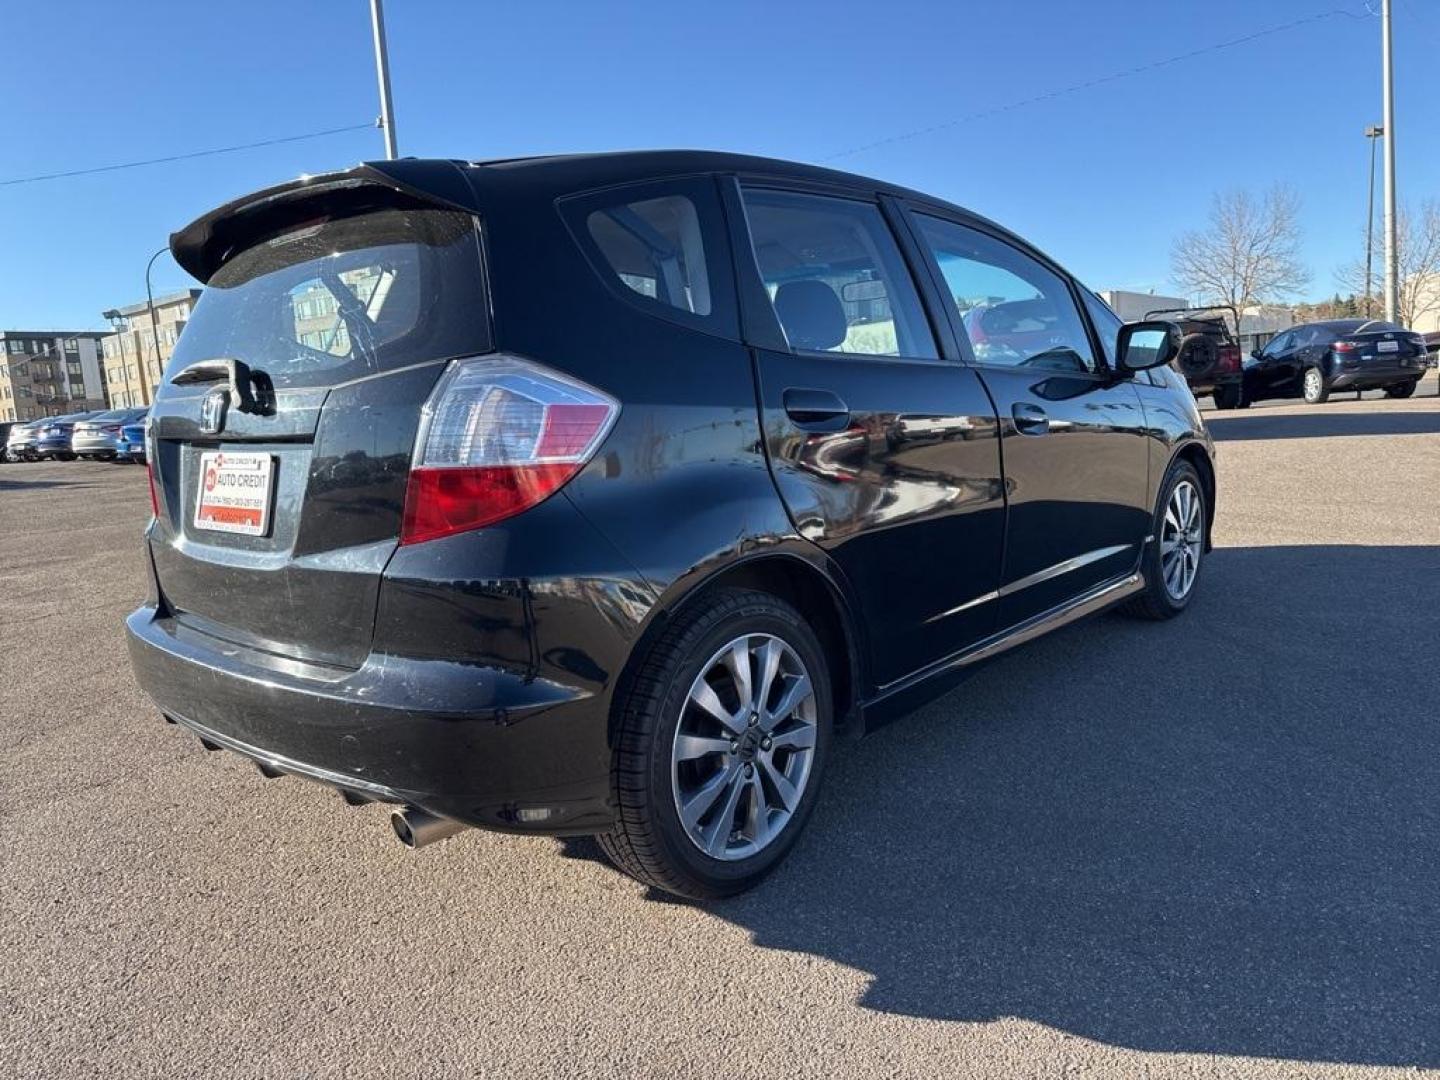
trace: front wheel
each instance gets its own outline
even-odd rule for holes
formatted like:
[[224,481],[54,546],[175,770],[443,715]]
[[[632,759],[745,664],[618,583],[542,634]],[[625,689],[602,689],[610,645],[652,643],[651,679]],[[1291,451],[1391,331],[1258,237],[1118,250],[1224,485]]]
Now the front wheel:
[[1183,612],[1192,598],[1205,554],[1207,515],[1205,489],[1194,466],[1182,460],[1173,464],[1161,489],[1151,535],[1140,563],[1146,586],[1125,608],[1131,615],[1155,620],[1170,619]]
[[1305,402],[1309,404],[1320,404],[1327,402],[1330,392],[1330,387],[1319,367],[1310,367],[1305,370],[1302,380],[1302,391]]
[[743,589],[719,589],[681,613],[651,648],[616,704],[619,722],[612,777],[618,816],[616,827],[598,841],[616,866],[647,885],[696,900],[729,896],[755,885],[785,857],[814,808],[829,742],[833,707],[826,656],[814,632],[792,606],[769,594]]
[[1402,399],[1411,397],[1416,391],[1419,380],[1416,379],[1386,387],[1384,392],[1387,398]]

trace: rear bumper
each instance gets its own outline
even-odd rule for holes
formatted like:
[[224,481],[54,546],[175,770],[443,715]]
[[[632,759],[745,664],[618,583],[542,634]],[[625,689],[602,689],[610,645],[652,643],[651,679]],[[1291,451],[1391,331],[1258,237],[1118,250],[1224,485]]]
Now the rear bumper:
[[602,832],[613,824],[604,708],[585,690],[494,667],[372,654],[357,671],[312,669],[212,638],[147,604],[131,614],[126,623],[130,657],[138,681],[164,714],[214,744],[236,751],[273,769],[310,778],[364,798],[409,804],[477,827],[553,834]]
[[116,451],[116,441],[113,436],[78,436],[71,438],[70,449],[77,454],[105,456],[113,456]]
[[1423,376],[1426,371],[1425,367],[1389,367],[1382,369],[1340,369],[1329,382],[1332,389],[1375,389],[1413,381]]
[[72,452],[69,437],[65,438],[41,439],[31,446],[31,453],[41,457],[45,457]]

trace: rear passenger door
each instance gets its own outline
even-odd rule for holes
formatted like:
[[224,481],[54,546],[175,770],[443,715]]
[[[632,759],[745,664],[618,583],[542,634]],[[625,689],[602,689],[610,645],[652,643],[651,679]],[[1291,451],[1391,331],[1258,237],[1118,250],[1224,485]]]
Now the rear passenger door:
[[1072,282],[1055,268],[996,233],[956,220],[916,211],[911,218],[947,301],[948,313],[998,411],[1008,502],[1006,551],[1000,589],[1000,626],[1010,627],[1046,613],[1135,569],[1151,520],[1148,480],[1149,449],[1143,407],[1133,382],[1112,373],[1088,328]]
[[915,250],[908,260],[885,209],[872,197],[757,185],[732,190],[741,292],[749,297],[747,338],[772,345],[754,351],[764,437],[776,484],[797,530],[829,553],[842,569],[862,609],[875,681],[882,686],[975,643],[994,631],[1004,512],[996,416],[975,373],[943,354],[911,273]]

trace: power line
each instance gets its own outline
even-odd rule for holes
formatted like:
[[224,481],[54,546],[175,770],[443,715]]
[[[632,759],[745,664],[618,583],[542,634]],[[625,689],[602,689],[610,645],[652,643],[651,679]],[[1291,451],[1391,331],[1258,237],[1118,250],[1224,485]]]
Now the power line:
[[203,157],[230,153],[307,140],[372,128],[374,123],[364,123],[242,144],[196,151],[136,161],[9,179],[0,181],[1,187],[89,175],[194,159]]
[[931,134],[970,122],[1138,75],[1214,52],[1232,48],[1269,36],[1338,16],[1367,20],[1368,16],[1341,9],[1333,9],[1260,30],[1229,40],[1035,95],[954,118],[940,123],[891,136],[822,157],[820,161],[830,161],[866,152],[881,147]]

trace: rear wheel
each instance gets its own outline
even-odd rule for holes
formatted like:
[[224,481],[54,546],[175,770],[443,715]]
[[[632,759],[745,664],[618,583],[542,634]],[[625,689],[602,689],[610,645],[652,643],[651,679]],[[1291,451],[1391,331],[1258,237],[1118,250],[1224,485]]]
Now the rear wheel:
[[1322,372],[1316,367],[1310,367],[1305,370],[1302,379],[1302,391],[1304,400],[1310,404],[1320,404],[1327,401],[1330,393],[1330,387]]
[[1414,394],[1418,385],[1419,379],[1415,379],[1384,388],[1386,397],[1394,399],[1401,399],[1408,398]]
[[1194,466],[1181,459],[1173,464],[1161,488],[1151,539],[1147,544],[1141,565],[1146,587],[1124,608],[1128,613],[1153,620],[1173,618],[1187,607],[1193,594],[1204,556],[1207,515],[1204,487]]
[[1245,407],[1249,403],[1242,400],[1241,387],[1235,383],[1215,387],[1212,395],[1216,408],[1220,410],[1228,410]]
[[753,886],[784,858],[813,811],[829,741],[833,707],[826,659],[818,639],[794,607],[766,593],[725,588],[681,613],[650,650],[617,704],[619,723],[612,780],[619,813],[615,830],[599,838],[603,850],[622,870],[646,884],[682,896],[705,899],[731,895]]

